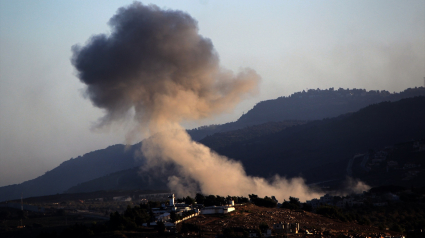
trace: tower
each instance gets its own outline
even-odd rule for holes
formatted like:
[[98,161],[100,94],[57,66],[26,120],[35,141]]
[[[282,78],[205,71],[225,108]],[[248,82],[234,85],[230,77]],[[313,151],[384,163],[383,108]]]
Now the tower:
[[174,198],[175,198],[174,194],[172,194],[168,197],[169,199],[169,204],[170,206],[174,206]]

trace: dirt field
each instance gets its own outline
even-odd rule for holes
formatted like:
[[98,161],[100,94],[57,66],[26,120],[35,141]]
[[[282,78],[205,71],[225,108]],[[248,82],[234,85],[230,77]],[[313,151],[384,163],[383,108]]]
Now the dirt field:
[[299,223],[301,232],[298,234],[292,236],[298,236],[302,237],[306,235],[304,231],[315,232],[319,236],[324,232],[333,236],[337,236],[342,234],[347,235],[360,235],[377,237],[385,233],[393,236],[398,234],[394,232],[382,231],[375,227],[360,225],[355,223],[343,222],[336,220],[327,218],[313,213],[301,211],[292,211],[288,209],[259,207],[252,204],[246,205],[236,206],[236,211],[225,215],[200,215],[187,221],[187,223],[199,226],[203,232],[203,235],[207,237],[214,236],[218,234],[221,234],[224,228],[251,229],[258,229],[260,223],[267,223],[268,227],[273,227],[273,224],[280,222],[291,223]]

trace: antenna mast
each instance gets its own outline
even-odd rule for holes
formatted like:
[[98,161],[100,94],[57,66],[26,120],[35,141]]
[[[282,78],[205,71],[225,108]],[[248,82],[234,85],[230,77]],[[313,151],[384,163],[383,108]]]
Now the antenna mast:
[[22,216],[20,222],[21,220],[21,228],[23,228],[22,219],[23,215],[24,217],[23,204],[23,194],[21,191],[21,206]]

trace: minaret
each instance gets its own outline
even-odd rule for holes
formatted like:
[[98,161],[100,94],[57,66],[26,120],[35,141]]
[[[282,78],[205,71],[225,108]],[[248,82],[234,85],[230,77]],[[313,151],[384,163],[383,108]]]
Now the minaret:
[[169,204],[170,206],[174,206],[174,198],[175,198],[174,194],[172,194],[168,197],[169,199]]

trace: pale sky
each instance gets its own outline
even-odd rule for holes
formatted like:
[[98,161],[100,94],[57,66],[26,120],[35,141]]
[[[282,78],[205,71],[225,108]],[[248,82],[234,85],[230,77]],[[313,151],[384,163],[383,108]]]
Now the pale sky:
[[[319,1],[217,1],[200,0],[196,1],[143,1],[142,4],[155,4],[159,7],[187,12],[198,21],[200,34],[211,39],[220,57],[220,65],[236,72],[242,67],[249,67],[257,71],[262,78],[258,95],[241,103],[233,112],[205,121],[184,123],[189,128],[215,123],[234,121],[260,101],[284,96],[310,88],[364,88],[368,90],[385,90],[398,92],[410,87],[423,86],[425,74],[425,0],[375,1],[371,0]],[[107,23],[119,7],[130,5],[134,1],[36,1],[0,0],[0,186],[18,183],[37,177],[54,168],[64,161],[88,152],[125,141],[125,130],[118,127],[109,131],[92,131],[91,126],[104,114],[81,95],[85,87],[78,79],[70,62],[72,44],[83,44],[94,34],[108,33],[110,29]]]

